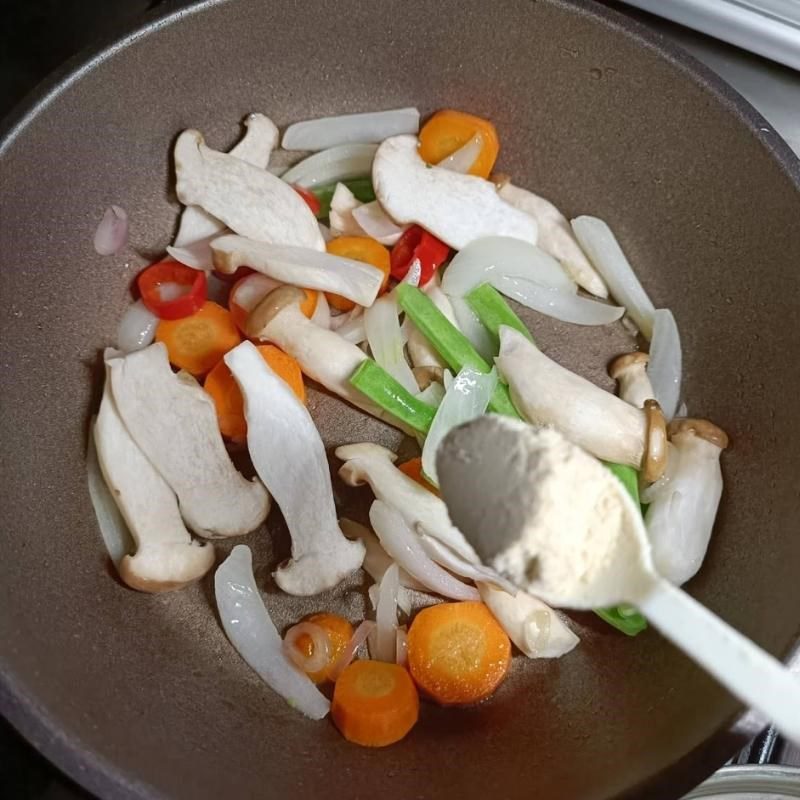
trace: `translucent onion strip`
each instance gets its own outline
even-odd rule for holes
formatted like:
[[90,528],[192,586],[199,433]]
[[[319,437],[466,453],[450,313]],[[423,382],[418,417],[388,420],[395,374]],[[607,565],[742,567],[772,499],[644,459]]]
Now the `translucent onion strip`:
[[378,146],[374,144],[345,144],[321,151],[301,161],[289,169],[281,176],[284,181],[307,188],[363,176],[371,173],[373,159]]
[[117,333],[117,348],[126,353],[142,349],[153,342],[159,319],[145,307],[141,299],[129,306],[120,321]]
[[399,322],[399,310],[393,291],[377,299],[364,313],[364,323],[366,338],[375,361],[409,391],[416,394],[418,386],[410,367],[405,358],[404,345]]
[[612,231],[604,221],[591,216],[581,216],[571,221],[573,231],[583,250],[606,283],[614,299],[623,305],[644,336],[650,341],[652,335],[654,306],[641,284]]
[[405,666],[408,658],[408,636],[405,626],[400,626],[396,632],[396,663],[401,666]]
[[351,213],[353,219],[359,225],[365,235],[375,239],[382,244],[390,246],[395,244],[408,226],[401,226],[394,222],[383,209],[377,200],[354,207]]
[[647,372],[653,387],[654,394],[661,407],[668,422],[675,416],[680,398],[682,377],[682,352],[678,327],[671,311],[667,309],[659,309],[653,312],[653,331],[650,349],[650,356]]
[[353,635],[336,662],[331,668],[329,672],[330,679],[335,682],[344,670],[353,660],[359,649],[362,647],[376,627],[376,623],[371,620],[364,620],[356,629]]
[[464,174],[468,173],[470,169],[480,154],[483,147],[484,141],[481,134],[476,134],[475,136],[454,152],[437,163],[439,167]]
[[396,656],[397,604],[400,585],[399,580],[399,567],[395,562],[386,571],[380,583],[376,608],[376,627],[373,637],[374,646],[370,651],[371,657],[376,660],[394,663]]
[[420,114],[416,108],[409,107],[399,109],[325,117],[296,123],[289,126],[283,136],[282,147],[287,150],[320,150],[350,143],[379,143],[390,136],[418,133]]

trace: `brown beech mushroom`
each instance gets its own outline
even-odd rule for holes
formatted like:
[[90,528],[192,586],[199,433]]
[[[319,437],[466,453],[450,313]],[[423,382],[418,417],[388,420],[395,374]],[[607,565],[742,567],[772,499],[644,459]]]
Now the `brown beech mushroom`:
[[653,390],[646,370],[650,355],[638,351],[620,355],[611,362],[608,368],[608,375],[618,383],[618,395],[621,399],[638,408],[642,408],[646,400],[654,398]]

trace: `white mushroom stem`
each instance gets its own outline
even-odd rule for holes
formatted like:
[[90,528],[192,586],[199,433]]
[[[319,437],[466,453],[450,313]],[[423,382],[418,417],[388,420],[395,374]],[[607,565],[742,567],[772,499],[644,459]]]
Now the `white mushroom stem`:
[[[260,169],[266,169],[273,149],[277,146],[279,135],[278,129],[269,118],[261,114],[252,113],[244,121],[246,128],[244,136],[229,152],[230,156],[235,157]],[[215,235],[225,230],[225,225],[198,206],[188,205],[182,212],[178,230],[173,245],[178,248],[184,248],[191,244]]]
[[226,450],[220,433],[213,401],[191,376],[184,373],[174,374],[169,365],[166,348],[161,342],[123,357],[107,357],[106,362],[110,370],[110,383],[117,409],[131,437],[178,497],[181,513],[188,527],[201,536],[212,538],[242,535],[253,530],[263,522],[269,510],[269,496],[259,480],[247,481],[235,468]]
[[545,355],[528,339],[515,330],[503,325],[500,329],[500,353],[496,361],[498,369],[509,386],[514,404],[528,421],[535,424],[555,427],[571,441],[601,459],[647,470],[651,457],[657,462],[649,472],[649,480],[656,480],[666,460],[665,443],[648,415],[655,416],[656,411],[646,412],[625,402],[558,364]]
[[271,370],[252,343],[245,341],[225,355],[224,360],[242,391],[247,429],[247,445],[255,469],[278,503],[292,538],[292,559],[275,572],[276,583],[290,595],[313,595],[332,587],[361,565],[365,551],[363,544],[346,539],[338,526],[329,469],[324,447],[318,431],[309,413],[288,385]]
[[161,592],[177,589],[203,576],[215,562],[213,545],[193,542],[183,523],[175,494],[132,439],[118,413],[107,376],[102,400],[94,430],[94,437],[98,460],[106,483],[133,538],[136,550],[134,555],[125,554],[118,563],[119,576],[128,586],[145,592]]
[[618,382],[618,396],[624,401],[638,408],[642,408],[646,400],[654,398],[653,389],[647,371],[649,357],[646,353],[638,352],[632,352],[617,357],[610,364],[608,370],[609,376]]
[[706,420],[676,419],[669,426],[672,447],[668,484],[660,488],[649,505],[645,519],[656,569],[666,578],[677,585],[683,584],[696,574],[702,563],[709,543],[723,487],[723,479],[719,461],[722,452],[728,445],[728,436],[719,428]]
[[360,305],[368,306],[374,303],[383,281],[383,273],[377,268],[363,262],[306,248],[260,242],[243,236],[225,235],[214,240],[211,245],[215,267],[222,272],[228,274],[234,273],[239,266],[247,266],[277,281],[316,290],[336,292]]
[[197,205],[239,234],[255,240],[325,251],[325,244],[316,219],[306,203],[290,185],[267,171],[253,166],[231,155],[215,151],[205,146],[201,133],[187,129],[179,135],[175,146],[176,190],[179,200],[187,205]]
[[557,613],[544,602],[523,591],[519,590],[513,595],[488,583],[479,582],[477,586],[482,599],[514,644],[529,658],[552,658],[559,657],[571,651],[579,643],[579,639],[569,628]]
[[396,455],[388,449],[372,443],[358,443],[339,447],[335,452],[337,457],[345,462],[339,469],[339,477],[350,486],[369,484],[376,498],[399,511],[408,526],[414,531],[420,525],[427,534],[437,539],[471,563],[480,563],[474,550],[461,533],[450,521],[444,502],[434,494],[421,486],[394,466]]
[[418,139],[414,136],[405,135],[388,138],[379,147],[373,162],[372,177],[377,199],[388,215],[399,224],[417,223],[455,249],[461,249],[474,239],[492,235],[503,235],[518,238],[535,244],[537,236],[536,222],[530,215],[520,211],[499,197],[493,184],[479,177],[456,173],[441,167],[426,165],[418,153]]
[[[440,380],[446,365],[427,339],[407,317],[404,324],[408,331],[408,353],[419,382],[420,388],[424,388],[432,380]],[[453,325],[458,327],[454,312],[450,301],[441,288],[437,274],[422,289],[436,306]],[[415,370],[426,370],[419,372]]]
[[589,261],[576,240],[568,220],[551,202],[529,191],[504,182],[498,190],[499,196],[516,208],[529,214],[536,220],[538,227],[538,239],[537,243],[540,248],[559,260],[567,273],[578,285],[593,295],[604,298],[609,296],[608,288],[602,278]]
[[250,337],[272,342],[297,360],[303,372],[326,388],[364,411],[405,431],[406,427],[370,401],[350,384],[349,379],[367,356],[358,346],[347,341],[336,332],[319,327],[305,317],[299,307],[305,296],[304,292],[292,286],[284,286],[269,294],[249,315],[247,325],[247,332]]

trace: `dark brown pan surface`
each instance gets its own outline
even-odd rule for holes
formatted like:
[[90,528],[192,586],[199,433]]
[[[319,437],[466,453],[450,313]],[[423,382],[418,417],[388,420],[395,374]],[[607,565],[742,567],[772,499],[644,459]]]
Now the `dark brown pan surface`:
[[[630,641],[587,615],[575,615],[580,648],[556,662],[515,660],[513,674],[491,701],[474,709],[444,710],[425,705],[422,721],[407,740],[383,751],[349,746],[328,723],[309,723],[264,687],[231,649],[212,611],[212,580],[179,594],[152,597],[125,590],[110,575],[86,490],[84,459],[86,423],[98,397],[97,349],[112,341],[134,272],[169,242],[177,208],[171,188],[170,141],[182,127],[198,127],[213,146],[226,147],[239,135],[238,119],[258,109],[280,124],[329,113],[417,105],[425,112],[448,105],[492,117],[501,135],[501,170],[554,201],[567,214],[596,213],[614,228],[657,305],[672,307],[683,333],[688,406],[726,428],[734,444],[725,461],[726,493],[708,562],[690,588],[704,603],[777,655],[787,656],[800,628],[800,520],[797,345],[800,341],[800,169],[786,147],[757,115],[682,55],[665,49],[600,7],[560,2],[341,2],[320,4],[237,0],[159,22],[64,80],[5,140],[0,163],[3,198],[0,243],[2,505],[0,509],[0,690],[6,713],[44,751],[94,792],[123,797],[547,798],[676,797],[721,763],[753,727],[722,734],[739,709],[732,699],[652,631]],[[540,346],[568,365],[601,382],[606,360],[630,345],[620,329],[578,329],[530,316]],[[302,602],[275,594],[269,570],[287,554],[288,538],[273,516],[274,552],[264,531],[248,537],[278,625],[338,602],[355,620],[363,616],[363,597],[344,590]],[[396,434],[337,401],[315,393],[310,404],[328,446],[367,438],[397,444]],[[95,256],[90,241],[103,209],[112,202],[124,206],[132,220],[130,253],[112,259]],[[370,493],[336,485],[343,510],[362,515]]]

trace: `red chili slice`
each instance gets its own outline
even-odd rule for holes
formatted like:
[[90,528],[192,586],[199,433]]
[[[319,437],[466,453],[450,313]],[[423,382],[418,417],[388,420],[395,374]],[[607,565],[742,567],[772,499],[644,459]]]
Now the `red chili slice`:
[[417,225],[413,225],[404,232],[391,251],[391,276],[399,281],[405,277],[412,262],[416,259],[420,260],[421,268],[420,285],[425,285],[433,276],[437,268],[443,264],[449,256],[450,248],[443,242]]
[[[191,268],[174,261],[166,260],[151,265],[141,272],[136,280],[144,305],[160,319],[175,320],[190,316],[196,312],[207,300],[207,281],[205,272]],[[161,300],[160,287],[166,284],[177,284],[187,289],[186,293],[176,298],[165,300]]]
[[296,184],[292,184],[292,188],[299,194],[309,207],[315,217],[320,213],[321,207],[319,199],[310,191],[303,187]]

